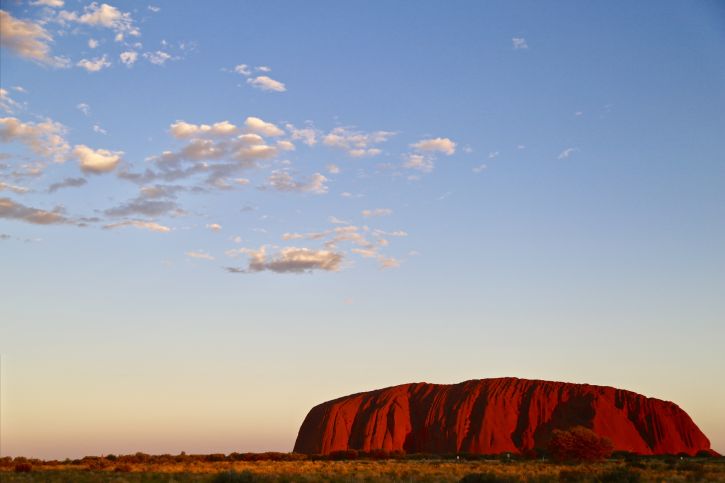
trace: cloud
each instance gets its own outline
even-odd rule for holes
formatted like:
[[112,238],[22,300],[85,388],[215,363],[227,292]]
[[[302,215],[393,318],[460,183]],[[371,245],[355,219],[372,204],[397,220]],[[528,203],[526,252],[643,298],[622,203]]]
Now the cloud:
[[513,49],[517,50],[520,49],[528,49],[528,45],[525,38],[521,37],[513,37],[512,39],[512,43]]
[[15,202],[8,198],[0,198],[0,218],[13,219],[41,225],[70,223],[70,220],[64,216],[63,211],[60,207],[56,207],[53,211],[47,211],[40,209],[34,208]]
[[86,116],[90,116],[90,106],[86,103],[80,103],[75,107],[79,110]]
[[485,164],[480,164],[480,165],[473,168],[472,171],[473,172],[477,174],[479,174],[487,169],[487,165]]
[[380,264],[380,268],[384,269],[393,268],[397,268],[400,266],[400,262],[396,259],[391,257],[378,256],[378,260]]
[[51,184],[48,188],[48,192],[51,193],[63,188],[74,187],[79,187],[85,185],[88,181],[84,178],[79,178],[66,178],[62,181]]
[[248,132],[254,133],[265,136],[274,137],[280,136],[284,134],[284,131],[272,123],[266,122],[259,118],[255,117],[248,117],[245,121],[245,125],[247,128]]
[[231,273],[252,273],[264,271],[270,271],[278,273],[309,273],[315,270],[328,271],[338,271],[344,256],[337,252],[326,250],[315,250],[306,248],[290,247],[283,248],[274,254],[268,256],[265,245],[258,250],[243,249],[239,250],[249,256],[249,263],[246,269],[227,267],[227,271]]
[[388,140],[397,133],[393,132],[385,131],[378,131],[367,133],[356,131],[343,127],[337,127],[323,137],[323,144],[345,150],[347,154],[353,157],[375,156],[381,153],[380,149],[372,146],[382,143]]
[[143,57],[153,64],[162,66],[168,61],[173,59],[172,55],[160,50],[153,52],[147,52],[143,53]]
[[79,159],[81,169],[87,173],[98,174],[110,172],[116,168],[121,159],[123,152],[119,151],[114,152],[103,149],[99,149],[95,150],[85,145],[76,145],[72,153]]
[[118,175],[133,182],[142,183],[157,179],[163,179],[168,181],[190,177],[201,174],[207,175],[207,185],[221,189],[232,189],[228,179],[236,176],[239,171],[256,167],[259,161],[275,157],[278,152],[277,147],[266,144],[264,138],[258,134],[248,132],[236,136],[238,128],[232,124],[225,121],[211,125],[198,125],[178,121],[170,127],[171,135],[179,139],[189,139],[188,143],[178,151],[165,151],[158,155],[146,159],[155,163],[158,172],[147,169],[144,173],[123,172]]
[[4,10],[0,10],[0,45],[19,56],[33,61],[42,64],[54,67],[67,67],[68,63],[67,59],[60,57],[51,57],[49,44],[53,41],[52,36],[40,25],[28,20],[28,21],[17,19]]
[[206,225],[207,228],[215,232],[218,232],[222,230],[222,226],[219,224],[215,223],[211,223]]
[[70,147],[64,137],[67,129],[61,124],[48,119],[41,123],[23,122],[13,117],[0,118],[0,142],[19,142],[27,146],[34,154],[56,162],[62,162],[66,160]]
[[214,260],[214,257],[209,254],[202,251],[188,251],[185,255],[191,258],[207,260]]
[[559,154],[557,158],[560,159],[566,159],[570,157],[574,152],[579,151],[579,149],[574,147],[571,147],[564,150]]
[[0,191],[11,191],[17,194],[22,194],[26,193],[30,190],[29,189],[25,187],[14,185],[12,185],[2,181],[0,181]]
[[35,0],[30,3],[30,4],[36,6],[44,6],[54,8],[64,7],[64,0]]
[[100,126],[98,125],[93,125],[93,131],[99,134],[107,135],[107,131]]
[[365,218],[374,217],[389,216],[393,214],[393,210],[388,208],[378,208],[376,209],[366,209],[361,212],[362,216],[367,217]]
[[122,36],[126,33],[135,36],[140,35],[140,31],[133,25],[133,20],[130,13],[122,12],[115,7],[104,3],[100,5],[96,2],[93,2],[84,8],[84,13],[80,14],[75,12],[63,11],[59,12],[58,19],[61,23],[70,22],[101,28],[107,28],[112,30]]
[[122,63],[128,67],[130,67],[137,61],[138,57],[138,53],[134,51],[125,51],[118,55]]
[[114,208],[107,209],[103,212],[109,216],[113,216],[126,217],[132,215],[144,215],[150,217],[154,217],[171,213],[177,214],[181,212],[176,202],[171,200],[146,199],[143,195]]
[[415,169],[424,172],[432,172],[434,167],[434,162],[432,158],[422,154],[418,154],[410,153],[405,156],[405,161],[402,167],[409,169]]
[[240,64],[234,67],[234,71],[241,75],[248,76],[252,75],[248,65],[246,64]]
[[94,49],[98,47],[99,43],[98,41],[92,38],[88,40],[88,44],[89,48]]
[[286,88],[285,84],[271,78],[267,76],[257,76],[259,77],[251,78],[247,79],[247,83],[251,85],[256,88],[260,89],[264,91],[268,91],[285,92]]
[[267,189],[286,192],[308,192],[316,194],[326,194],[328,189],[325,183],[328,179],[323,175],[319,173],[315,173],[306,180],[302,181],[298,181],[294,180],[287,170],[274,170],[267,179],[267,183],[262,188]]
[[83,68],[89,72],[97,72],[103,69],[111,66],[111,63],[107,61],[107,56],[104,54],[103,56],[91,60],[85,59],[81,59],[76,65]]
[[7,90],[0,87],[0,109],[1,109],[9,114],[13,114],[15,110],[19,110],[23,108],[21,104],[10,97],[9,93]]
[[439,137],[437,138],[423,139],[411,145],[412,148],[418,151],[433,152],[439,152],[449,156],[455,154],[456,143],[448,138],[443,138]]
[[326,168],[330,174],[339,174],[341,171],[339,167],[335,164],[330,164],[326,165]]
[[199,125],[188,123],[184,121],[178,120],[170,126],[170,132],[172,136],[178,139],[186,139],[201,135],[210,136],[228,136],[237,132],[237,127],[225,120],[211,125],[203,124]]
[[125,221],[104,225],[103,229],[113,229],[125,227],[132,227],[140,229],[145,229],[151,231],[162,233],[166,233],[171,231],[171,228],[154,222],[138,220],[127,220]]
[[287,130],[291,133],[291,138],[294,140],[301,140],[305,144],[309,146],[314,146],[317,142],[317,138],[318,132],[315,128],[311,126],[303,128],[297,128],[293,125],[288,122],[285,126]]
[[157,13],[162,9],[158,6],[148,5],[147,9],[152,12]]

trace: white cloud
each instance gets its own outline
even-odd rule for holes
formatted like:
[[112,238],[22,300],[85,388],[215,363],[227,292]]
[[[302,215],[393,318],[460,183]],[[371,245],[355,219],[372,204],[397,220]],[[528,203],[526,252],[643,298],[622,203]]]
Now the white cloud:
[[294,180],[287,170],[274,170],[268,178],[264,188],[278,191],[289,192],[308,192],[316,194],[325,194],[328,189],[325,183],[328,179],[323,175],[319,173],[315,173],[306,180],[300,181]]
[[393,211],[392,209],[384,208],[378,208],[376,209],[366,209],[361,212],[362,216],[366,217],[375,217],[388,216],[392,215]]
[[80,60],[76,65],[85,69],[89,72],[97,72],[103,69],[111,66],[111,63],[107,61],[107,56],[104,54],[103,56],[91,60],[85,59]]
[[103,149],[99,149],[95,150],[84,145],[76,145],[72,153],[79,159],[81,169],[85,172],[90,173],[97,174],[109,172],[116,168],[121,159],[123,152],[118,151],[114,152]]
[[216,223],[210,223],[212,224],[207,224],[206,227],[207,228],[215,232],[221,231],[222,227],[220,224]]
[[328,164],[326,167],[329,173],[334,174],[339,174],[341,171],[339,167],[335,164]]
[[342,127],[337,127],[323,137],[323,143],[327,146],[339,148],[345,150],[350,156],[354,157],[375,156],[381,153],[380,148],[371,147],[386,141],[397,133],[386,131],[378,131],[367,133],[352,130]]
[[477,174],[478,174],[486,170],[487,169],[487,165],[485,164],[480,164],[480,165],[473,168],[472,171]]
[[99,43],[98,41],[92,38],[88,40],[88,44],[89,48],[94,49],[98,47]]
[[263,121],[262,119],[255,117],[248,117],[245,121],[245,125],[247,128],[248,132],[259,134],[265,136],[275,137],[283,135],[284,131],[272,123]]
[[515,50],[522,49],[528,49],[528,45],[525,38],[521,37],[513,37],[512,40],[512,45]]
[[418,151],[433,152],[439,152],[449,156],[455,154],[456,144],[451,139],[438,137],[438,138],[423,139],[411,145],[412,148]]
[[245,76],[250,76],[251,72],[248,65],[244,64],[240,64],[234,67],[234,71],[239,74]]
[[225,120],[211,125],[203,124],[199,125],[188,123],[184,121],[178,120],[170,126],[170,131],[171,135],[178,139],[186,139],[201,135],[216,136],[228,136],[237,132],[237,126]]
[[228,267],[227,270],[232,273],[252,273],[264,271],[270,271],[278,273],[307,273],[315,270],[328,271],[338,271],[344,256],[337,252],[326,250],[314,250],[306,248],[290,247],[283,248],[276,253],[268,256],[265,245],[258,250],[244,249],[236,250],[249,256],[249,263],[247,269]]
[[155,13],[158,13],[161,9],[160,7],[151,5],[148,5],[148,10]]
[[138,220],[127,220],[125,221],[108,224],[103,227],[106,229],[112,229],[126,227],[132,227],[140,229],[145,229],[151,231],[162,233],[167,233],[171,231],[171,228],[154,222]]
[[167,61],[172,59],[172,56],[166,52],[159,50],[153,52],[147,52],[143,53],[143,57],[153,64],[155,65],[159,65],[163,66]]
[[424,172],[431,172],[434,167],[434,162],[432,158],[422,154],[418,154],[410,153],[405,156],[406,159],[403,165],[403,167],[410,169],[415,169]]
[[115,7],[104,3],[100,5],[96,2],[93,2],[84,8],[84,13],[80,14],[75,12],[63,11],[59,12],[59,20],[62,22],[72,22],[94,27],[107,28],[113,30],[123,37],[126,33],[130,35],[136,36],[140,35],[140,31],[133,25],[133,20],[130,13],[122,12]]
[[0,109],[1,109],[9,114],[13,114],[17,110],[22,109],[22,105],[10,97],[9,93],[6,89],[0,88]]
[[122,52],[119,56],[122,63],[129,67],[131,66],[137,61],[138,57],[138,53],[134,51],[124,51],[126,52]]
[[279,140],[281,141],[277,141],[276,145],[280,150],[287,151],[293,151],[295,150],[295,146],[291,141],[283,140]]
[[497,151],[493,151],[495,152],[489,152],[488,157],[490,159],[494,159],[498,157],[499,156],[499,152]]
[[93,131],[99,134],[107,135],[107,131],[101,127],[102,126],[95,124],[97,125],[93,125]]
[[214,260],[214,257],[207,253],[202,251],[189,251],[185,253],[187,254],[186,255],[191,258],[207,260]]
[[271,72],[272,70],[270,67],[266,66],[258,66],[254,68],[256,69],[254,70],[262,72],[267,73]]
[[82,112],[85,116],[90,116],[90,112],[91,112],[90,106],[86,103],[81,103],[77,104],[76,108]]
[[579,151],[579,149],[574,147],[571,147],[564,150],[558,155],[558,159],[566,159],[570,157],[574,152]]
[[271,78],[267,76],[257,76],[259,77],[251,78],[247,79],[247,83],[261,90],[268,91],[285,92],[286,88],[285,84]]
[[317,136],[318,132],[314,127],[298,128],[289,123],[285,125],[286,129],[290,132],[293,140],[301,140],[305,144],[309,146],[314,146],[317,142]]
[[64,7],[64,0],[35,0],[31,2],[31,5],[38,6],[44,6],[54,8]]
[[29,189],[25,187],[14,185],[12,185],[2,181],[0,181],[0,191],[11,191],[17,194],[22,194],[26,193],[30,190]]
[[54,67],[68,67],[68,60],[62,57],[51,57],[49,44],[53,41],[53,37],[40,25],[31,21],[17,19],[4,10],[0,10],[0,44],[5,48],[24,58],[29,59],[38,63]]
[[0,142],[19,142],[27,146],[31,151],[37,155],[55,162],[63,162],[67,157],[70,147],[64,137],[67,129],[61,124],[48,119],[41,123],[25,123],[13,117],[0,118]]

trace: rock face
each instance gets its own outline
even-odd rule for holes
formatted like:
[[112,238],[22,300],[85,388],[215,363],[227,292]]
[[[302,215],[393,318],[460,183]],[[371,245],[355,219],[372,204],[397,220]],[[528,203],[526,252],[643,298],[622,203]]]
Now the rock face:
[[299,431],[293,451],[310,454],[327,454],[339,450],[402,450],[408,453],[465,453],[496,454],[505,452],[520,453],[545,446],[553,429],[565,429],[580,425],[612,440],[615,449],[648,455],[686,453],[692,455],[703,449],[710,451],[710,442],[686,413],[674,403],[646,397],[632,392],[609,387],[513,378],[497,378],[468,381],[452,385],[444,385],[421,383],[408,384],[347,396],[315,406],[308,414]]

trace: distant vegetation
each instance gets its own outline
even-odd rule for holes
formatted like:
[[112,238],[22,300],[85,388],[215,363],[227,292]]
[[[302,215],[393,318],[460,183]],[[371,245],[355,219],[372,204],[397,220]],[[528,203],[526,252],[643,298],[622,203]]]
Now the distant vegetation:
[[[324,456],[310,456],[293,453],[242,453],[198,455],[150,455],[143,453],[128,455],[110,455],[62,461],[45,461],[23,458],[0,458],[0,480],[4,483],[22,483],[40,481],[50,483],[70,482],[77,483],[105,482],[124,483],[159,482],[193,483],[294,482],[446,482],[552,483],[556,482],[627,483],[663,481],[674,482],[725,481],[725,458],[702,455],[694,458],[676,455],[647,457],[620,452],[603,461],[592,461],[591,454],[601,457],[601,453],[591,453],[591,435],[574,430],[574,442],[580,436],[586,450],[581,460],[574,462],[570,452],[563,461],[541,456],[527,458],[506,454],[493,456],[462,454],[442,456],[379,451],[366,452],[346,451]],[[560,434],[561,442],[552,437],[552,450],[559,444],[570,449],[572,434]]]

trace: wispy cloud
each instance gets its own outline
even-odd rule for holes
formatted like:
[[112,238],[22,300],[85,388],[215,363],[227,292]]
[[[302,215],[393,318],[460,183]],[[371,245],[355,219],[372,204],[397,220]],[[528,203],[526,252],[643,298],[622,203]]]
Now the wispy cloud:
[[528,45],[526,39],[522,37],[513,37],[512,40],[512,45],[514,50],[524,49],[528,49]]
[[579,151],[579,149],[574,147],[570,147],[570,148],[565,149],[558,155],[558,159],[565,159],[569,158],[572,154],[578,151]]

